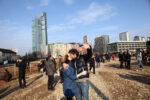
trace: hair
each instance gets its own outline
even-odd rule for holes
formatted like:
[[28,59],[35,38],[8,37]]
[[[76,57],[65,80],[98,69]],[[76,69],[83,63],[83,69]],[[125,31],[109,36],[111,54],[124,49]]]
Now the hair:
[[78,58],[79,54],[79,53],[76,49],[72,49],[68,51],[70,52],[68,53],[72,54],[76,54]]
[[47,62],[48,60],[51,56],[50,54],[46,59]]
[[61,57],[62,57],[62,55],[58,55]]
[[63,61],[63,63],[69,63],[70,61],[68,59],[68,55],[65,55]]

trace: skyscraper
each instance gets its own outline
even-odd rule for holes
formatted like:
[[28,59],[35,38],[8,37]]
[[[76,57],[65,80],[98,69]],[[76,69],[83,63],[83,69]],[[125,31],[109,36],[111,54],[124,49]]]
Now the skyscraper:
[[97,36],[95,39],[94,52],[98,53],[103,54],[107,52],[107,46],[109,42],[109,36],[107,35],[99,35],[101,36]]
[[119,34],[120,41],[129,41],[130,40],[129,37],[129,32],[123,32]]
[[83,38],[83,42],[86,43],[90,43],[90,39],[89,36],[85,35]]
[[32,51],[35,52],[39,52],[43,53],[47,52],[47,43],[48,45],[47,40],[47,22],[46,13],[44,12],[45,13],[41,13],[38,15],[36,17],[32,22]]
[[139,36],[135,36],[134,39],[134,41],[146,41],[144,37]]

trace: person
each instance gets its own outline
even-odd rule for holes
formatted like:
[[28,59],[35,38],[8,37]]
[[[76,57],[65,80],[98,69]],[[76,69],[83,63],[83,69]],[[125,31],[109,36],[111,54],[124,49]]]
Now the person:
[[12,75],[6,68],[5,71],[4,77],[7,83],[8,82],[11,80],[12,76]]
[[91,55],[93,56],[89,59],[90,67],[90,72],[93,67],[93,74],[95,74],[95,62],[94,55]]
[[40,72],[41,66],[41,61],[38,65],[38,72]]
[[100,57],[101,62],[105,63],[103,62],[105,62],[104,55],[102,53]]
[[112,54],[112,58],[114,61],[115,57],[114,54]]
[[108,61],[110,62],[111,57],[111,53],[108,52]]
[[100,67],[100,57],[97,53],[95,57],[96,65],[98,67]]
[[123,53],[123,62],[125,66],[126,69],[127,63],[126,54],[127,54],[125,50]]
[[46,58],[46,63],[45,63],[47,75],[48,75],[48,90],[54,90],[53,84],[54,82],[54,73],[56,72],[56,68],[55,64],[53,60],[53,58],[50,54],[50,56]]
[[143,49],[141,50],[142,56],[142,61],[144,65],[146,62],[146,54],[144,50]]
[[138,71],[140,68],[141,66],[143,71],[144,69],[144,67],[142,61],[142,54],[139,48],[137,51],[137,57],[138,67],[136,71]]
[[127,65],[127,69],[130,69],[131,55],[129,50],[128,49],[126,56]]
[[[60,55],[58,56],[59,62],[59,67],[58,67],[60,75],[60,83],[63,83],[63,78],[64,80],[63,74],[61,70],[62,64],[62,56]],[[66,58],[64,59],[67,59],[68,55],[65,55]]]
[[[77,75],[78,73],[80,76],[79,77],[76,82],[77,82],[77,94],[76,99],[79,100],[89,100],[89,81],[88,83],[89,76],[87,64],[87,61],[91,58],[92,54],[92,49],[90,45],[88,44],[84,44],[80,47],[75,49],[71,49],[69,52],[70,56],[74,61],[75,71]],[[83,75],[80,75],[83,71],[84,72],[87,74]],[[79,56],[78,52],[79,50],[80,54]]]
[[[16,66],[18,67],[19,71],[18,70],[19,74],[19,84],[21,88],[25,88],[26,86],[25,73],[26,66],[26,62],[21,58],[20,57],[17,61]],[[22,79],[24,83],[22,85]]]
[[119,56],[118,54],[120,63],[120,68],[123,68],[123,56],[122,52],[119,52]]

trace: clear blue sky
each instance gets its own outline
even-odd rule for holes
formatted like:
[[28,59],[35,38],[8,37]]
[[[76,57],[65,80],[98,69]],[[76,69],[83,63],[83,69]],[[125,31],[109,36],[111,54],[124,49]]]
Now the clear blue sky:
[[150,36],[150,0],[0,0],[0,48],[4,48],[9,49],[12,47],[17,47],[19,51],[19,54],[23,55],[27,52],[32,48],[32,21],[35,17],[37,15],[42,12],[47,12],[48,38],[48,43],[65,42],[63,43],[72,42],[83,42],[83,35],[89,35],[91,39],[92,44],[94,44],[94,38],[99,35],[105,34],[110,35],[110,42],[117,41],[119,40],[119,32],[129,31],[131,40],[132,40],[135,35],[139,35],[145,37]]

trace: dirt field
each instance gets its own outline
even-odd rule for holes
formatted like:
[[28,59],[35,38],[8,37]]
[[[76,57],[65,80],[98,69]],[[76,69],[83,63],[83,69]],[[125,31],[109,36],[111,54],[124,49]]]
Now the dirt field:
[[[136,69],[137,68],[135,60],[132,60],[131,65],[131,70],[124,69],[120,69],[119,67],[119,63],[118,59],[115,59],[115,61],[105,62],[107,63],[101,63],[100,67],[96,68],[96,74],[90,73],[90,81],[89,79],[90,86],[90,90],[89,94],[90,100],[150,100],[150,66],[145,66],[144,65],[145,69],[144,71],[141,70],[137,72]],[[37,72],[37,68],[33,66],[32,72],[26,71],[27,72],[26,77],[27,83],[27,87],[24,89],[20,89],[18,86],[17,74],[13,80],[7,83],[3,81],[0,81],[0,99],[5,100],[56,100],[65,100],[62,89],[62,85],[59,81],[59,76],[55,74],[55,90],[53,91],[48,91],[47,88],[47,76],[43,73],[41,73]],[[12,70],[14,69],[9,69]]]

